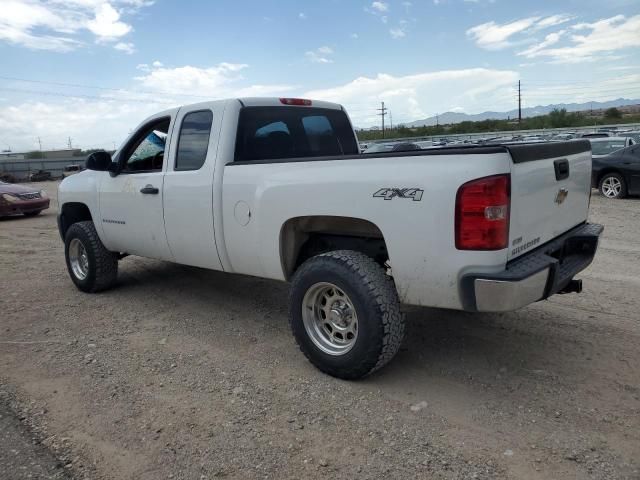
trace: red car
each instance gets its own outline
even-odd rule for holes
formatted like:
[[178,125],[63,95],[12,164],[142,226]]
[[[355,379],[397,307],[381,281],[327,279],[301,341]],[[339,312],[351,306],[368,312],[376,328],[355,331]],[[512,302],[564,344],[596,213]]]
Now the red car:
[[0,180],[0,217],[9,215],[22,214],[26,216],[33,216],[37,215],[42,211],[49,208],[50,200],[44,191],[25,186],[5,183]]

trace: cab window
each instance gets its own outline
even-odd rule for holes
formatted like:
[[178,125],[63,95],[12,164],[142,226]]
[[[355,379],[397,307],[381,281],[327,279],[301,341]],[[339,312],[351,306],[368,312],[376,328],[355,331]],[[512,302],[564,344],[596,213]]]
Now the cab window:
[[213,118],[213,113],[209,110],[203,110],[189,113],[184,117],[179,135],[177,152],[175,166],[175,171],[194,170],[199,170],[205,162],[207,154]]

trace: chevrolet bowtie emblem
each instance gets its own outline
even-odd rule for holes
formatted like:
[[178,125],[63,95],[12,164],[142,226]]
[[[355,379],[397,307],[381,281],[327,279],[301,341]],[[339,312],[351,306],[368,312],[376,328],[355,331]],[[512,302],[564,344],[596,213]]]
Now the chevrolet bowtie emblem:
[[563,203],[567,197],[568,195],[568,190],[565,188],[561,188],[557,193],[555,198],[555,202],[559,205]]

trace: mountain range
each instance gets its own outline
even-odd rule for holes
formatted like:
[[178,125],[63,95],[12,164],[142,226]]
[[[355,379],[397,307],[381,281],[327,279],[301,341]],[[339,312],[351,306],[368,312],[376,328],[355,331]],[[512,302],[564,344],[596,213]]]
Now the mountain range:
[[[407,127],[430,126],[438,124],[453,124],[465,121],[480,121],[490,119],[504,120],[517,118],[519,110],[515,109],[505,112],[500,112],[488,111],[477,114],[470,114],[455,112],[448,112],[424,119],[402,124]],[[592,110],[596,110],[640,104],[640,99],[629,99],[619,98],[619,99],[603,102],[594,102],[558,104],[522,108],[522,117],[530,117],[548,114],[555,109],[565,109],[569,112]]]

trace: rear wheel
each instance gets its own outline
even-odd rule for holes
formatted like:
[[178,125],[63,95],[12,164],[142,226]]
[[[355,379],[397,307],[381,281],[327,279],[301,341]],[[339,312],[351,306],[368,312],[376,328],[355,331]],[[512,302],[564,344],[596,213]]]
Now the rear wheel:
[[355,379],[363,377],[386,365],[398,351],[404,335],[404,318],[393,281],[373,259],[359,252],[342,250],[318,255],[304,262],[295,274],[292,283],[290,299],[290,322],[293,333],[302,352],[319,370],[336,377],[346,379]]
[[74,223],[65,234],[65,257],[69,274],[76,287],[84,292],[95,293],[109,288],[116,282],[118,265],[118,254],[108,251],[99,238],[92,221]]
[[623,177],[617,173],[607,173],[600,179],[599,189],[602,195],[608,198],[614,199],[619,198],[623,198],[627,195],[626,184]]

